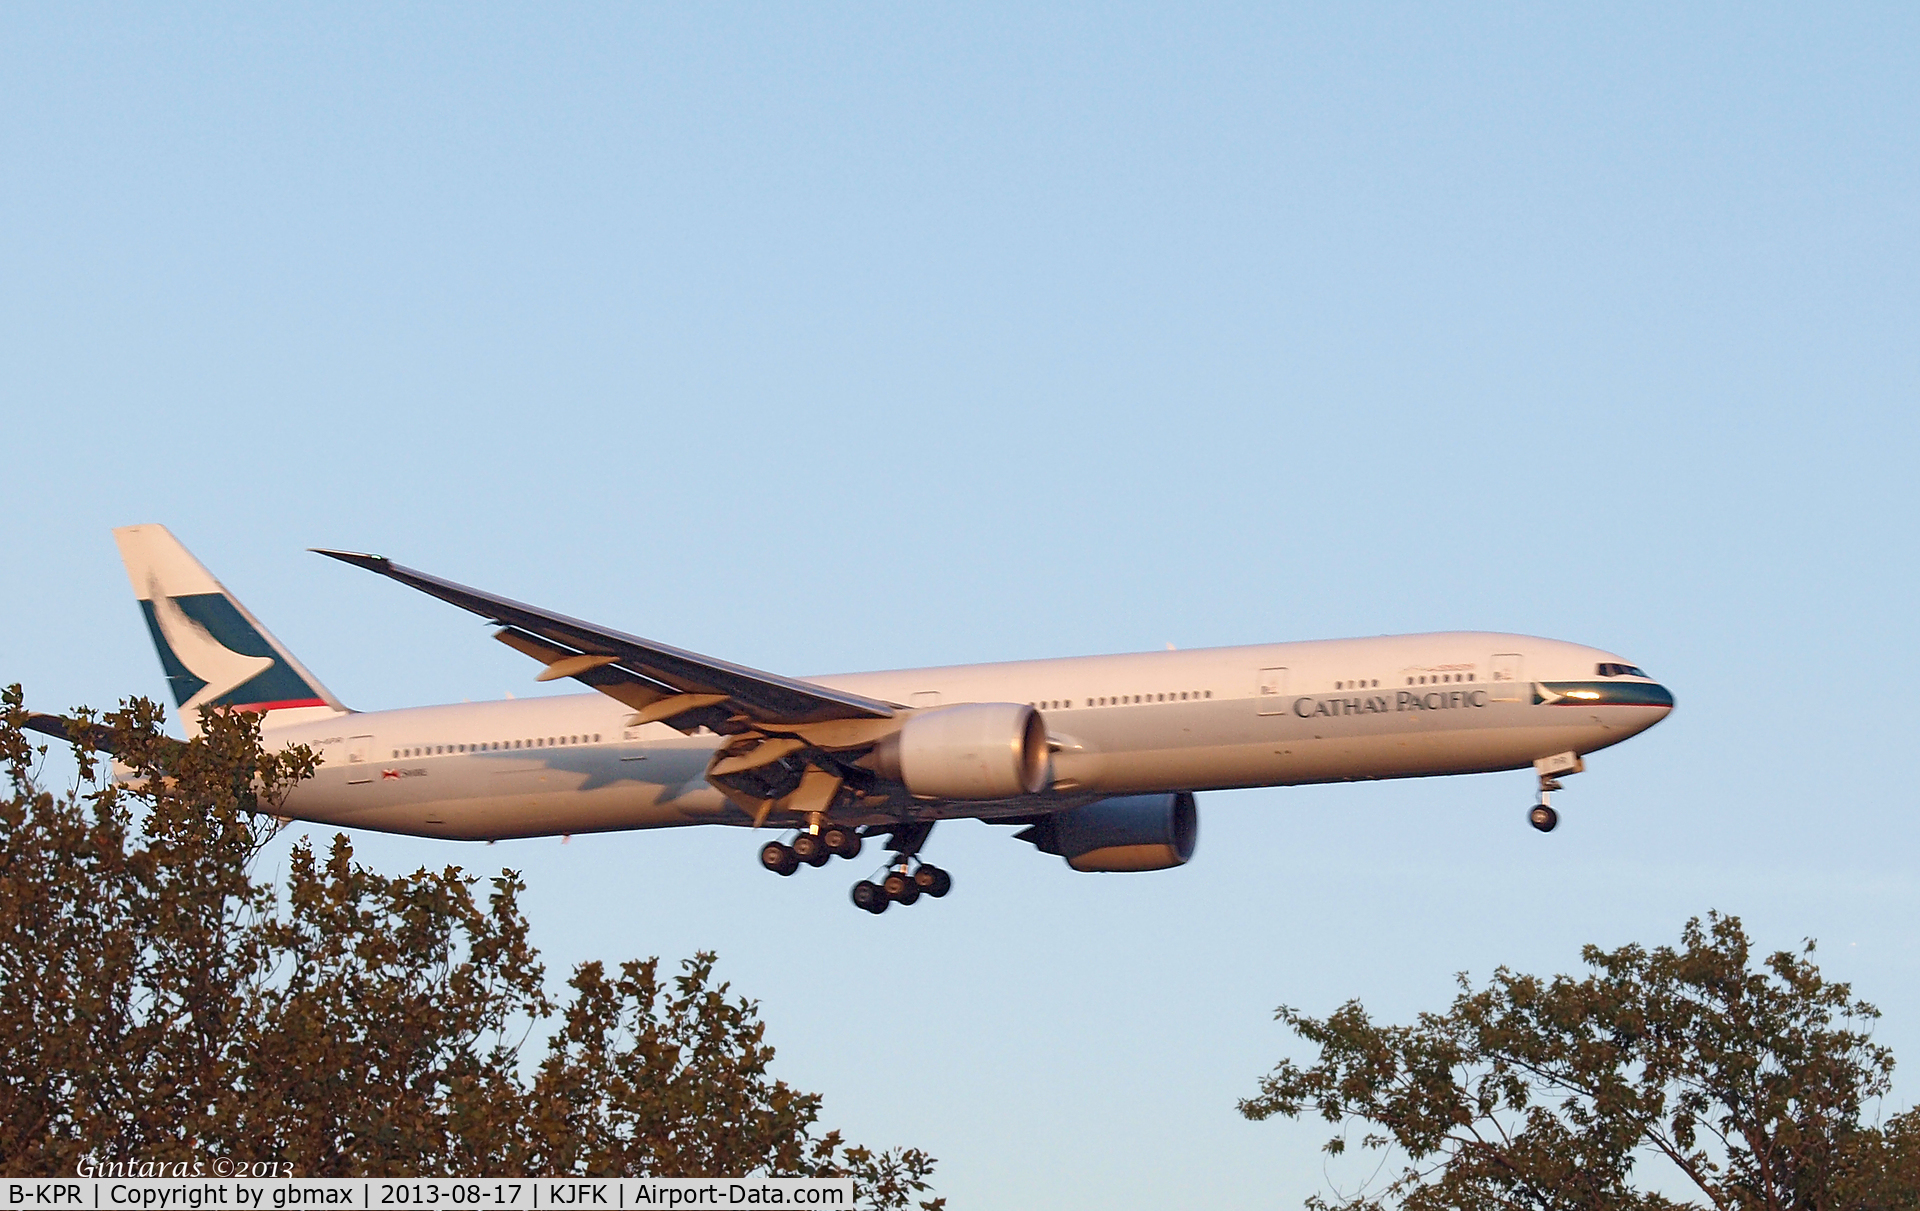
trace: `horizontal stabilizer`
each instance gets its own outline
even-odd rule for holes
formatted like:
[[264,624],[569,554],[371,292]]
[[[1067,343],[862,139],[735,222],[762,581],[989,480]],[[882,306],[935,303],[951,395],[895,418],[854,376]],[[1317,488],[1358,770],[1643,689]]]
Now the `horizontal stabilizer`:
[[[105,723],[84,721],[54,714],[33,712],[27,716],[24,726],[28,729],[54,738],[66,743],[77,741],[97,752],[115,754],[113,742],[114,729]],[[162,738],[163,745],[181,743],[170,738]]]

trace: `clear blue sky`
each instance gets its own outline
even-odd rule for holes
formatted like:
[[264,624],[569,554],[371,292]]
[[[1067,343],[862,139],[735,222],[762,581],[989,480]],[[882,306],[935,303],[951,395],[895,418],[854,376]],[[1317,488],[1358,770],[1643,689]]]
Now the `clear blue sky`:
[[361,856],[387,870],[451,861],[525,871],[536,934],[558,980],[575,960],[718,949],[726,976],[763,1003],[783,1076],[826,1095],[826,1119],[864,1141],[927,1146],[957,1207],[1288,1207],[1323,1185],[1322,1124],[1243,1123],[1233,1104],[1292,1043],[1269,1015],[1280,1002],[1323,1013],[1352,996],[1395,1018],[1444,1004],[1455,971],[1569,970],[1581,943],[1663,942],[1709,907],[1740,913],[1767,947],[1818,937],[1825,968],[1889,1011],[1878,1036],[1906,1061],[1895,1107],[1920,1092],[1920,836],[1912,778],[1915,561],[1919,19],[1911,5],[1534,6],[169,7],[10,6],[0,11],[0,399],[7,447],[0,674],[49,708],[165,689],[107,533],[114,524],[167,523],[349,704],[364,709],[535,692],[530,667],[461,613],[303,550],[354,547],[697,650],[788,673],[1457,628],[1534,632],[1617,649],[1673,686],[1680,710],[1567,785],[1557,834],[1528,830],[1529,774],[1205,795],[1198,857],[1175,873],[1083,876],[982,824],[941,825],[929,854],[957,875],[951,898],[871,919],[846,904],[849,866],[768,877],[746,832],[713,829],[474,847],[360,836]]

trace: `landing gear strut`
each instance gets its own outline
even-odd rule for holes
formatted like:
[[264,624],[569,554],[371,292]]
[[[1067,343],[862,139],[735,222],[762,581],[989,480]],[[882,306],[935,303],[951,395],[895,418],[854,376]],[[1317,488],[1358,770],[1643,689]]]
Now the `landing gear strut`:
[[851,899],[856,906],[875,915],[885,912],[891,904],[912,905],[924,895],[937,899],[945,896],[952,888],[952,876],[941,868],[919,861],[916,856],[932,829],[932,822],[901,825],[890,832],[888,846],[894,855],[882,876],[856,883],[851,890]]

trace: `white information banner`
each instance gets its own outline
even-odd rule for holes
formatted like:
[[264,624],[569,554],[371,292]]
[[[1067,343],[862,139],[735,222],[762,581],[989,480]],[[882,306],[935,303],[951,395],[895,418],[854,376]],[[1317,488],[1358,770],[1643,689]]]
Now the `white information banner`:
[[0,1179],[0,1211],[54,1209],[132,1208],[141,1211],[288,1211],[295,1208],[433,1209],[510,1208],[531,1211],[680,1211],[717,1208],[825,1208],[851,1211],[855,1203],[851,1178],[579,1179],[574,1178],[400,1179],[207,1178],[183,1179],[86,1177],[69,1179]]

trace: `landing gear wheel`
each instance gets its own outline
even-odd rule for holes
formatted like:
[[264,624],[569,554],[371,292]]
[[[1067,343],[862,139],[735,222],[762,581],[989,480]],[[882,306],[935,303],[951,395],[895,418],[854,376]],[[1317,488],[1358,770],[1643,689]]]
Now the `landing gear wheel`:
[[882,883],[882,887],[888,898],[904,905],[911,905],[920,897],[921,889],[911,876],[905,872],[896,870],[888,873]]
[[1536,829],[1544,833],[1553,831],[1558,825],[1558,815],[1554,808],[1544,804],[1540,804],[1531,809],[1528,816],[1529,823]]
[[943,869],[935,866],[922,864],[914,873],[913,880],[923,893],[934,898],[944,897],[951,889],[952,881],[950,874]]
[[851,890],[851,899],[857,907],[876,915],[885,912],[890,902],[885,890],[878,884],[864,880],[854,884]]
[[823,830],[820,836],[829,852],[844,859],[851,859],[857,857],[862,847],[862,839],[858,833],[848,828],[833,826]]
[[831,857],[829,849],[818,834],[803,832],[796,836],[790,847],[798,860],[815,867],[823,866]]
[[792,875],[798,869],[799,859],[794,850],[788,846],[777,841],[766,844],[760,852],[760,859],[763,867],[783,877]]

